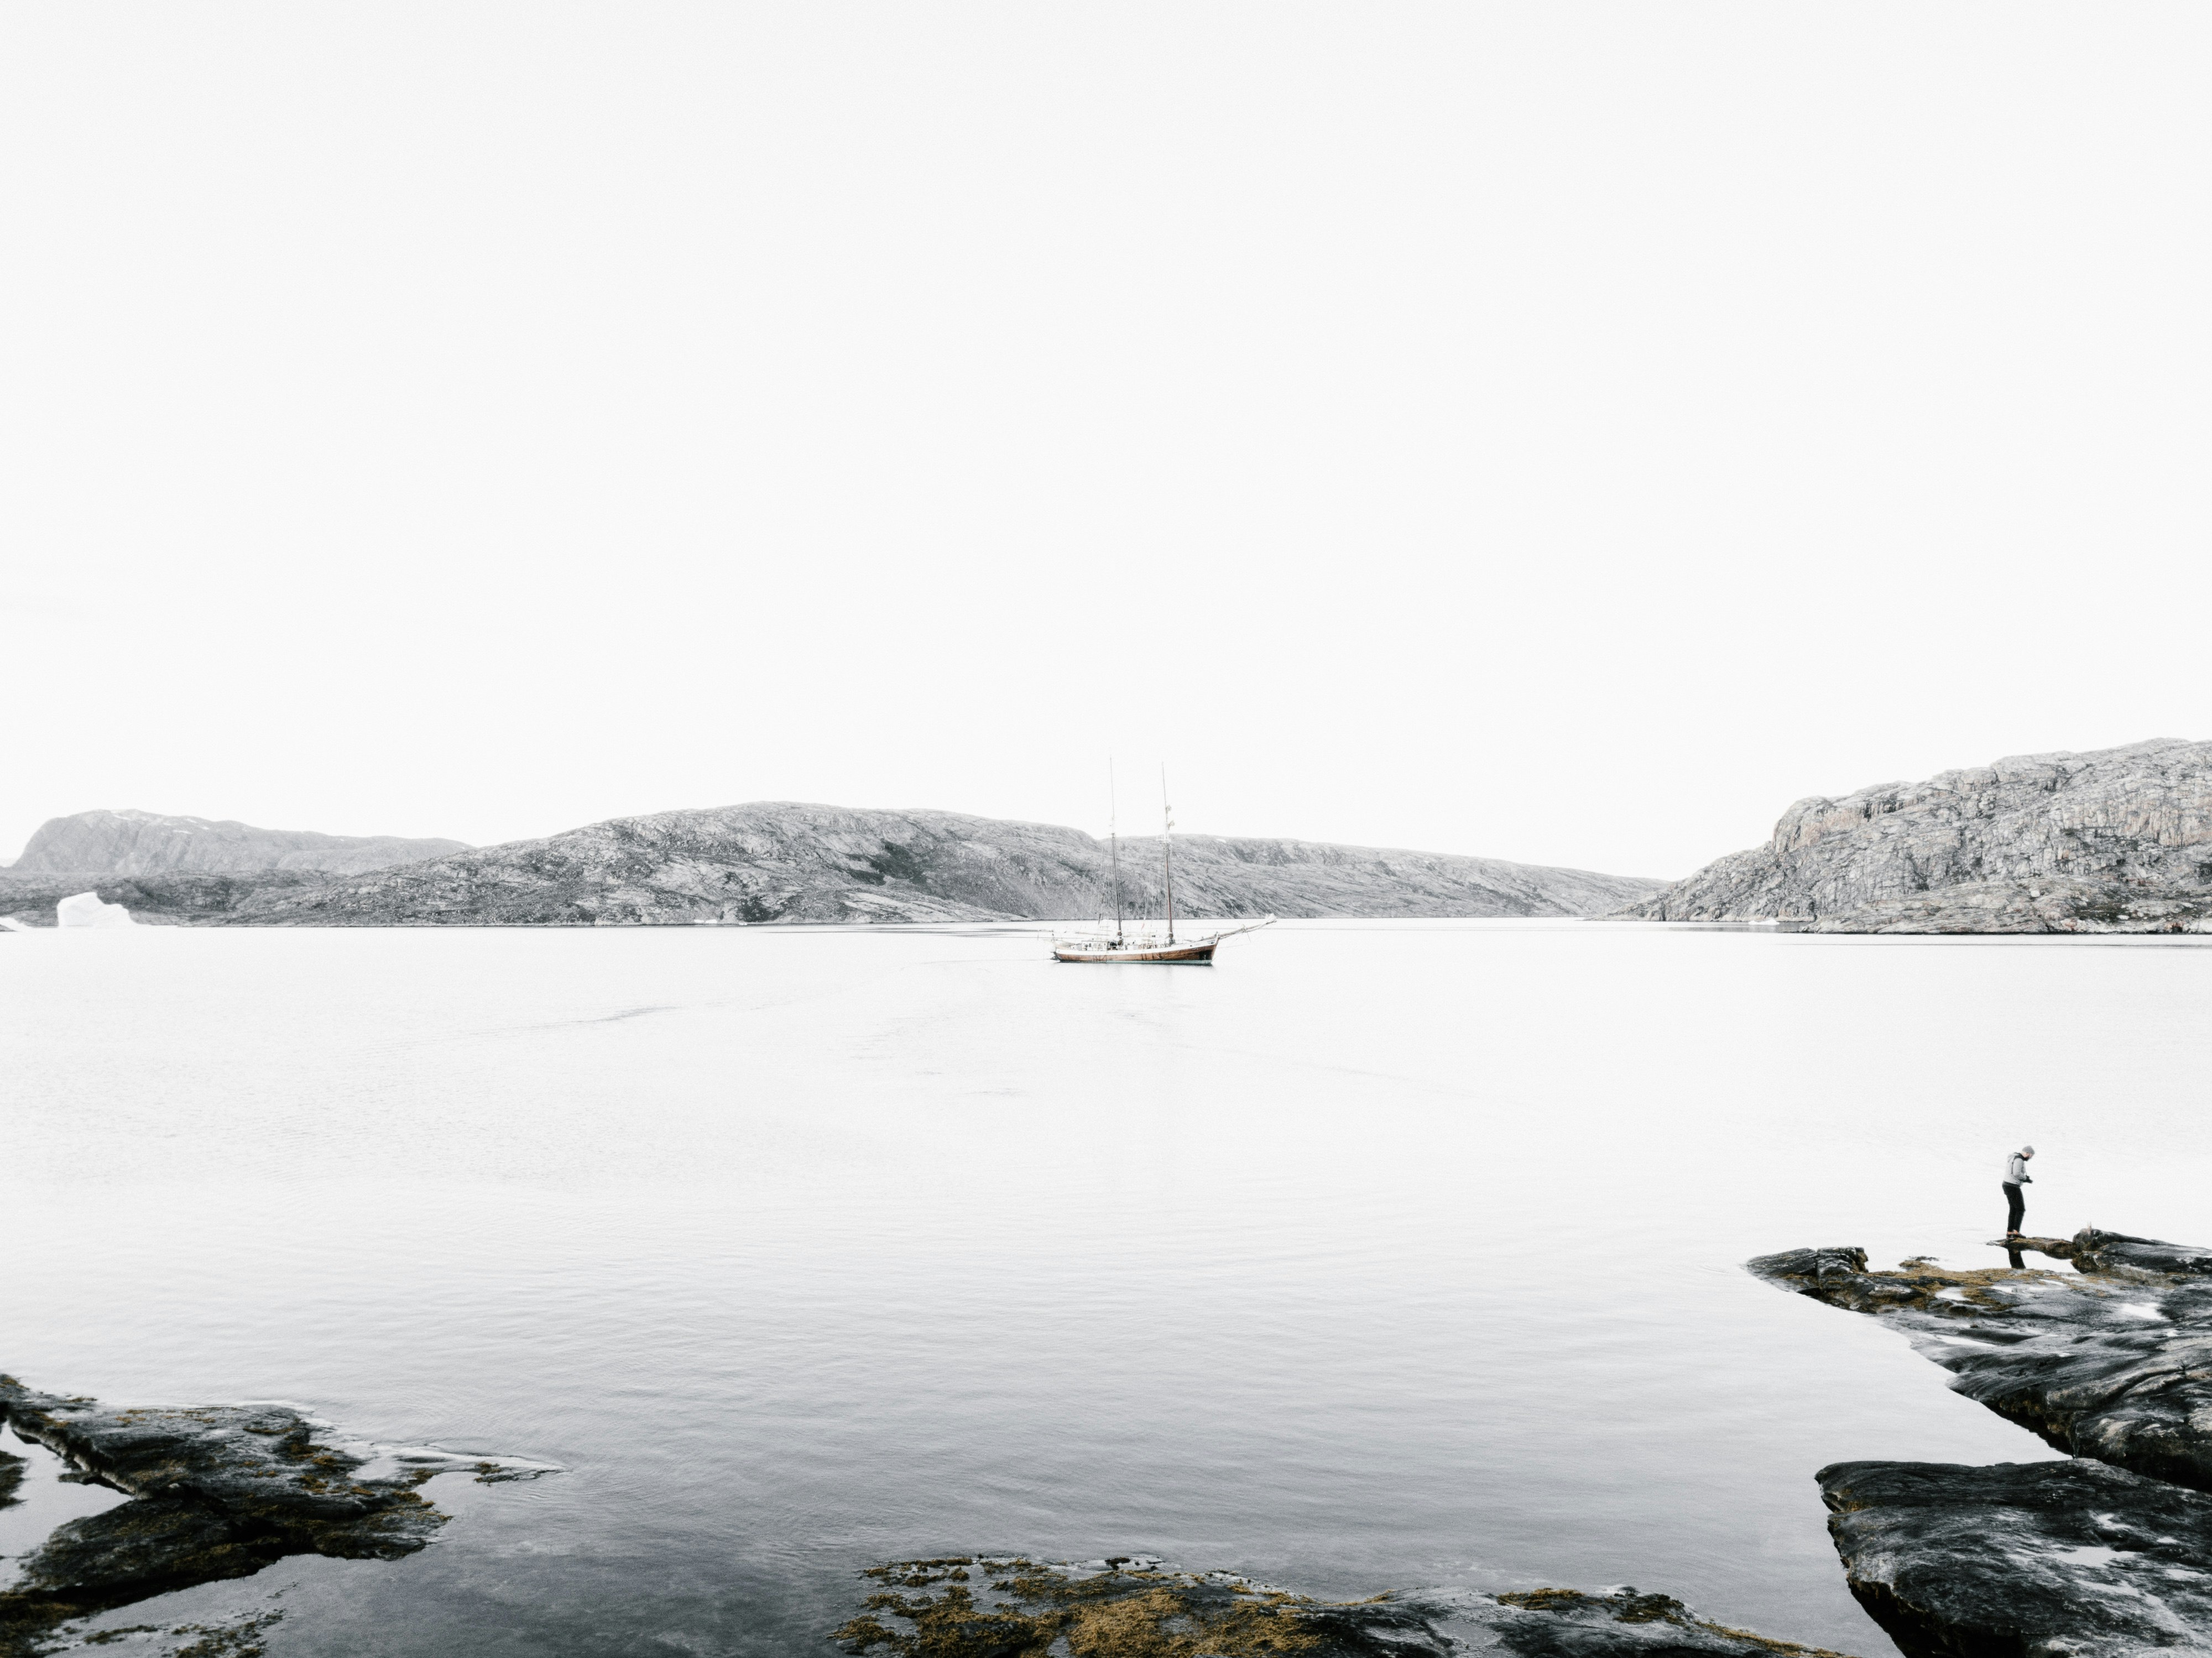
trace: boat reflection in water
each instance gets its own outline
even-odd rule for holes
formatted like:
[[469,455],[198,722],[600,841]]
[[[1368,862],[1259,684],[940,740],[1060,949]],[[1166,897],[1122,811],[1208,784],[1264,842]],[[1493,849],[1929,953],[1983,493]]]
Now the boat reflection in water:
[[[1272,914],[1255,923],[1178,942],[1176,933],[1172,884],[1172,811],[1168,803],[1164,766],[1162,769],[1164,832],[1163,843],[1165,929],[1164,937],[1147,931],[1132,935],[1126,927],[1119,861],[1117,823],[1109,816],[1109,842],[1115,912],[1113,932],[1084,937],[1054,938],[1053,952],[1055,961],[1071,963],[1149,963],[1166,964],[1211,964],[1217,947],[1223,939],[1268,925],[1275,919]],[[1109,762],[1109,801],[1112,789]]]

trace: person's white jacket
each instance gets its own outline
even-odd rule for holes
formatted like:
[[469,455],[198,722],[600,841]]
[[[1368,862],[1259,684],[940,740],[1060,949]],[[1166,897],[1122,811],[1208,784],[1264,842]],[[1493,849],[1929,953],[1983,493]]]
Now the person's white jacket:
[[2009,1157],[2003,1178],[2004,1183],[2016,1185],[2031,1182],[2032,1178],[2027,1174],[2027,1159],[2021,1153],[2016,1151]]

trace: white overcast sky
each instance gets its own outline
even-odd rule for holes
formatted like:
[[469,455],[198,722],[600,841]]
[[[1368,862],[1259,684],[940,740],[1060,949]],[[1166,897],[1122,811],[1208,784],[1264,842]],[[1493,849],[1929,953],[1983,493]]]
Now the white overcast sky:
[[52,814],[121,805],[329,830],[514,839],[620,814],[763,799],[939,807],[1104,828],[1107,756],[1121,768],[1124,825],[1147,822],[1164,758],[1186,829],[1402,845],[1671,876],[1763,837],[1791,799],[2020,752],[2210,733],[2212,11],[2200,4],[957,3],[64,3],[0,14],[0,856]]

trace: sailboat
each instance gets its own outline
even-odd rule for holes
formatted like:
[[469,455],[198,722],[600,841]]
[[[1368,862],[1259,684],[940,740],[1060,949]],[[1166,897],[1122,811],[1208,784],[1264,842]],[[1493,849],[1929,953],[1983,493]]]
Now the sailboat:
[[1216,948],[1223,939],[1268,925],[1275,919],[1273,915],[1247,926],[1182,940],[1176,938],[1172,885],[1172,809],[1169,804],[1164,773],[1162,768],[1164,889],[1165,914],[1164,938],[1148,931],[1129,932],[1125,919],[1119,857],[1117,810],[1111,805],[1113,792],[1109,764],[1109,852],[1115,910],[1113,934],[1054,938],[1054,960],[1066,963],[1152,963],[1167,964],[1212,964]]

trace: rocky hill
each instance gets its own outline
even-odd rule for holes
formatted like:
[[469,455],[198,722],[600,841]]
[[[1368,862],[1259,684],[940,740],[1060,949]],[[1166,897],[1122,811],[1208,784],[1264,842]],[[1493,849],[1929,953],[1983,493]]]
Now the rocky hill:
[[346,835],[259,829],[240,823],[124,810],[88,811],[49,820],[33,834],[21,855],[5,872],[16,879],[68,875],[115,878],[180,874],[233,874],[278,871],[350,875],[465,851],[467,843],[451,840]]
[[2157,739],[2105,750],[2016,756],[1911,783],[1881,784],[1837,799],[1814,796],[1789,808],[1767,843],[1722,859],[1624,912],[1641,918],[1678,920],[1794,918],[1828,932],[1984,932],[2212,931],[2212,743]]
[[[355,875],[306,879],[290,870],[261,879],[141,876],[100,892],[141,917],[191,923],[346,926],[625,924],[1088,920],[1111,910],[1109,847],[1077,829],[929,811],[861,811],[787,803],[767,803],[611,820],[547,838],[460,852],[432,860]],[[1662,883],[1471,857],[1196,835],[1175,841],[1177,913],[1192,917],[1320,916],[1559,916],[1602,913],[1656,891]],[[1161,904],[1158,841],[1123,841],[1124,892],[1131,914],[1158,914]],[[35,917],[38,905],[17,871],[18,905],[0,890],[0,908]]]

